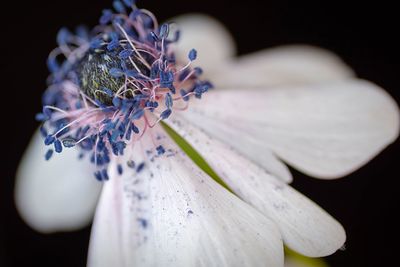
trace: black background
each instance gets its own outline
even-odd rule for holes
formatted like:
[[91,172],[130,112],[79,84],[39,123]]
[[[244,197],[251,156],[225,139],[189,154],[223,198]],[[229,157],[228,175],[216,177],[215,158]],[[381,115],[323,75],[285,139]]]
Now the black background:
[[[90,227],[77,232],[48,235],[38,234],[25,225],[18,216],[12,200],[14,176],[18,162],[37,124],[33,115],[41,109],[40,100],[47,74],[45,60],[49,51],[55,47],[55,38],[57,30],[64,25],[71,28],[83,23],[92,26],[96,24],[102,9],[111,7],[111,1],[96,1],[71,0],[67,1],[13,1],[12,6],[1,7],[1,48],[0,53],[1,72],[0,89],[1,109],[1,131],[4,135],[1,139],[2,158],[1,163],[0,266],[85,266]],[[140,1],[138,5],[154,12],[160,21],[179,14],[190,12],[203,12],[215,16],[227,26],[237,41],[239,53],[243,54],[276,45],[294,43],[306,43],[324,47],[340,55],[356,72],[358,76],[375,82],[384,88],[400,103],[399,52],[398,30],[400,23],[395,7],[382,0],[369,5],[366,1],[354,2],[320,2],[259,1],[251,0],[234,2],[213,0],[201,1]],[[339,251],[326,259],[332,266],[389,266],[392,259],[398,259],[398,248],[392,241],[397,237],[399,226],[394,216],[399,212],[399,190],[397,186],[400,144],[398,140],[366,166],[344,179],[333,181],[321,181],[309,178],[294,171],[294,186],[319,204],[340,221],[346,229],[348,237],[345,251]]]

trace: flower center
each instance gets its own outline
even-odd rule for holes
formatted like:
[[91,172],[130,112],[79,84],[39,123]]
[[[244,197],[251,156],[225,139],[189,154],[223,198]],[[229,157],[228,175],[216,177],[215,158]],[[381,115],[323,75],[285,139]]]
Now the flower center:
[[[91,161],[99,168],[95,177],[102,181],[108,179],[106,169],[112,152],[115,156],[122,155],[127,145],[139,140],[143,134],[161,120],[168,118],[173,110],[182,110],[187,107],[189,98],[193,95],[198,98],[211,87],[211,83],[198,79],[202,72],[200,68],[191,68],[191,62],[196,59],[197,53],[194,49],[188,52],[188,59],[186,63],[177,61],[171,43],[176,42],[179,36],[178,31],[171,38],[169,23],[159,26],[153,14],[146,10],[137,9],[133,4],[132,11],[128,16],[126,7],[121,4],[115,7],[119,13],[114,13],[106,9],[100,19],[101,24],[89,32],[80,28],[75,35],[62,28],[57,36],[59,47],[50,53],[48,62],[51,73],[49,87],[43,95],[43,112],[36,117],[44,122],[41,129],[46,145],[53,145],[56,152],[61,152],[66,147],[79,146],[83,154],[90,153]],[[57,58],[62,54],[66,59],[60,65]],[[46,155],[47,160],[53,155],[53,149],[49,149]],[[160,147],[157,151],[163,151]]]

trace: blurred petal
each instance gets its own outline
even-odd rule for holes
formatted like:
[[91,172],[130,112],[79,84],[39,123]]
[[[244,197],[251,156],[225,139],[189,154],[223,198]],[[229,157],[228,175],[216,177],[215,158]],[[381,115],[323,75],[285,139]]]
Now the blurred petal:
[[209,74],[208,77],[217,88],[240,88],[259,87],[264,88],[273,86],[292,85],[297,85],[341,80],[350,78],[354,75],[353,71],[338,57],[329,51],[315,47],[303,45],[290,45],[265,50],[242,56],[237,59],[233,59]]
[[[145,168],[139,173],[127,168],[121,176],[116,175],[115,164],[110,166],[110,180],[105,182],[99,205],[96,212],[89,251],[89,266],[175,266],[283,266],[283,254],[280,234],[274,223],[217,184],[191,161],[165,134],[163,130],[153,128],[155,140],[145,140],[150,134],[143,136],[141,140],[142,146],[137,145],[131,155],[136,163],[145,162]],[[155,156],[148,150],[153,148],[161,143],[167,152],[160,156]]]
[[41,232],[48,233],[58,231],[67,231],[79,229],[89,224],[92,218],[101,188],[101,184],[95,180],[92,174],[92,169],[87,159],[78,160],[78,151],[73,148],[67,149],[61,154],[54,155],[48,162],[43,158],[47,150],[39,133],[36,133],[32,139],[28,148],[21,162],[16,175],[15,196],[16,205],[20,214],[27,224],[36,230]]
[[223,143],[211,137],[197,128],[189,125],[186,121],[178,118],[169,123],[175,130],[201,154],[211,167],[229,187],[242,199],[276,222],[282,234],[285,245],[302,254],[313,257],[320,257],[332,254],[344,244],[346,237],[343,227],[333,218],[316,204],[289,186],[269,174]]
[[176,55],[183,63],[188,61],[187,55],[192,48],[196,49],[198,53],[198,56],[193,65],[202,67],[205,72],[209,73],[216,68],[235,55],[236,49],[234,41],[232,37],[225,27],[221,23],[209,16],[201,14],[187,14],[171,19],[170,22],[176,22],[177,26],[181,32],[181,38],[177,44]]
[[326,179],[337,178],[348,174],[359,168],[375,156],[398,137],[399,129],[399,112],[397,104],[384,90],[369,82],[355,79],[339,82],[296,87],[278,88],[266,90],[234,90],[214,91],[205,95],[203,101],[192,101],[190,108],[185,112],[181,112],[183,116],[212,135],[228,143],[233,147],[263,167],[263,154],[265,149],[270,149],[278,156],[294,167],[307,174],[316,177]]

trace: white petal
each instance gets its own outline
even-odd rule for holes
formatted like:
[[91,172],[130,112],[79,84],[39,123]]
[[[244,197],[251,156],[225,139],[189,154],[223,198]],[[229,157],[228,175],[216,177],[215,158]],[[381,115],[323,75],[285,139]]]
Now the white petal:
[[264,148],[270,149],[278,156],[294,167],[309,175],[324,179],[337,178],[352,172],[366,163],[397,138],[399,131],[399,112],[397,104],[384,90],[369,82],[360,80],[348,80],[339,82],[299,87],[278,88],[266,90],[228,90],[208,92],[201,101],[194,101],[186,112],[182,112],[182,115],[214,136],[226,141],[242,153],[261,165]]
[[264,50],[234,59],[210,73],[207,77],[219,88],[240,88],[259,87],[264,88],[273,86],[292,85],[297,85],[323,82],[341,80],[352,77],[354,73],[342,60],[332,53],[326,50],[315,47],[303,45],[290,45]]
[[201,154],[211,167],[229,187],[242,199],[276,222],[281,231],[285,244],[292,249],[302,254],[313,257],[319,257],[332,254],[343,245],[346,237],[343,227],[333,218],[313,202],[283,182],[275,178],[223,143],[211,137],[197,128],[189,125],[186,121],[178,118],[169,123],[175,130]]
[[234,56],[236,52],[236,48],[233,38],[224,26],[216,20],[206,15],[200,14],[187,14],[169,20],[176,23],[181,32],[181,38],[177,44],[176,53],[177,58],[184,62],[188,62],[188,54],[191,49],[196,49],[198,53],[198,56],[193,65],[202,67],[206,74],[217,68],[230,58]]
[[[115,165],[110,166],[111,179],[105,183],[98,208],[96,212],[89,251],[89,266],[119,266],[161,266],[165,267],[208,266],[283,266],[283,257],[282,244],[279,231],[274,224],[251,207],[221,187],[195,165],[159,128],[153,141],[145,139],[147,134],[141,139],[144,147],[136,146],[133,157],[137,163],[145,161],[146,165],[142,172],[138,173],[128,169],[119,177],[115,172]],[[147,151],[154,148],[153,142],[157,146],[159,141],[167,151],[164,155],[154,157]]]
[[91,221],[101,188],[101,184],[95,180],[92,174],[92,170],[87,158],[78,161],[78,151],[73,148],[64,150],[61,154],[54,155],[48,162],[43,158],[48,148],[44,145],[39,133],[36,133],[32,139],[30,144],[21,162],[16,175],[15,199],[18,210],[20,214],[27,224],[36,230],[41,232],[48,233],[58,231],[66,231],[75,230],[85,226]]

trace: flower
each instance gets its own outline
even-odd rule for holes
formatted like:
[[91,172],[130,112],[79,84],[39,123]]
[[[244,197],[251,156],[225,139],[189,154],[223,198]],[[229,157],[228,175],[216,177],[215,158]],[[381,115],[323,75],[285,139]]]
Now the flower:
[[[134,8],[132,13],[124,15],[128,6],[116,0],[114,4],[120,16],[106,10],[101,18],[102,26],[94,28],[95,38],[80,28],[78,37],[63,29],[58,36],[60,46],[49,56],[49,67],[53,70],[50,80],[51,85],[44,96],[45,108],[37,117],[47,123],[34,138],[17,173],[16,202],[23,218],[34,228],[43,232],[77,229],[89,222],[97,205],[89,251],[89,266],[262,266],[283,266],[283,244],[302,254],[314,257],[329,255],[342,246],[345,240],[345,232],[339,223],[314,203],[289,186],[291,174],[282,160],[311,176],[327,179],[341,177],[357,169],[397,138],[399,129],[399,114],[397,105],[383,90],[371,83],[355,78],[351,70],[334,56],[322,50],[306,47],[285,47],[235,59],[232,39],[216,21],[200,16],[184,17],[175,21],[182,27],[182,39],[175,45],[172,24],[158,25],[150,12]],[[160,125],[160,119],[178,133],[203,157],[217,175],[234,194],[229,192],[191,161]],[[40,134],[45,135],[45,142],[62,154],[53,155],[42,144]],[[58,51],[67,54],[68,60],[59,66],[56,55]],[[177,73],[194,76],[183,82]],[[212,85],[201,77],[208,77],[216,89],[208,92]],[[204,74],[200,77],[201,72],[195,64],[204,66]],[[89,178],[91,172],[101,182]],[[127,114],[129,125],[123,123]],[[93,165],[85,157],[92,157]],[[37,155],[46,155],[47,161]]]

